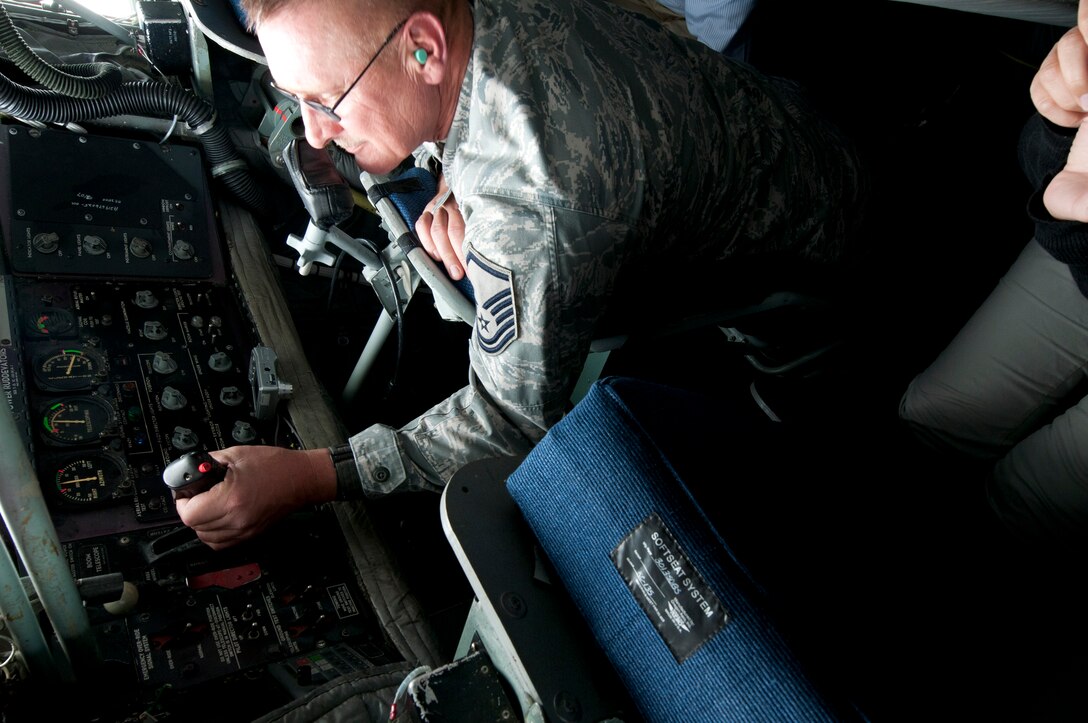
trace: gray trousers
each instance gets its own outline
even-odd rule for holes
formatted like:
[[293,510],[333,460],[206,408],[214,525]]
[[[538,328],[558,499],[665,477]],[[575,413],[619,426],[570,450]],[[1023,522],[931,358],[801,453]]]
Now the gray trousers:
[[1065,540],[1082,542],[1088,538],[1088,398],[1085,386],[1088,357],[1088,300],[1076,287],[1068,268],[1031,240],[990,295],[933,363],[911,382],[901,401],[900,415],[920,437],[935,444],[995,463],[988,487],[989,503],[1000,520],[1013,531],[1034,540]]

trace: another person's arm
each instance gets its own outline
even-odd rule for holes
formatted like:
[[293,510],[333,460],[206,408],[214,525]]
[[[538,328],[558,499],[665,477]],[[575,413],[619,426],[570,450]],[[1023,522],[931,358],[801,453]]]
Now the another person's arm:
[[[1043,211],[1034,198],[1031,212],[1038,222],[1046,212],[1055,219],[1088,223],[1088,133],[1085,129],[1085,122],[1088,118],[1088,0],[1081,0],[1078,12],[1078,24],[1059,39],[1042,63],[1031,84],[1031,98],[1039,114],[1057,127],[1048,132],[1044,128],[1036,132],[1034,142],[1041,152],[1020,154],[1032,182],[1045,187],[1042,197]],[[1068,135],[1058,128],[1076,129],[1063,165],[1056,164],[1050,172],[1040,166],[1050,155],[1045,150],[1053,147],[1064,154],[1064,144],[1069,143]]]
[[1078,26],[1067,32],[1054,46],[1042,64],[1031,85],[1031,96],[1038,112],[1025,126],[1019,149],[1021,166],[1035,190],[1028,203],[1029,217],[1035,222],[1035,240],[1051,255],[1068,266],[1079,289],[1088,297],[1088,220],[1088,132],[1084,129],[1088,114],[1088,0],[1080,0]]
[[1044,118],[1057,125],[1069,128],[1077,127],[1088,115],[1088,0],[1081,0],[1078,12],[1078,25],[1064,34],[1054,46],[1042,63],[1030,86],[1030,96],[1037,110]]

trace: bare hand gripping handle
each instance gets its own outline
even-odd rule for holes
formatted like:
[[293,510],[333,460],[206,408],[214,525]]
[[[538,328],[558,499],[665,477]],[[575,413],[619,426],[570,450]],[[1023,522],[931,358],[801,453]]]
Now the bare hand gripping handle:
[[198,451],[185,454],[171,462],[163,471],[163,481],[173,494],[174,498],[190,497],[205,491],[224,479],[228,466],[214,459],[208,452]]

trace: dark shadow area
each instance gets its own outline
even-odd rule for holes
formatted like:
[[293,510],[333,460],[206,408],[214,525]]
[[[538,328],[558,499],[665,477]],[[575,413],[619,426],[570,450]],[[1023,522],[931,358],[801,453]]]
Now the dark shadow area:
[[1068,579],[1071,562],[1046,551],[1026,550],[997,528],[984,501],[986,469],[934,453],[916,441],[898,420],[898,401],[912,377],[926,367],[980,304],[1032,234],[1024,209],[1029,190],[1016,162],[1017,138],[1033,108],[1027,91],[1036,66],[1063,30],[1019,21],[895,2],[836,5],[770,1],[759,6],[753,65],[800,82],[861,147],[874,171],[873,196],[867,219],[868,249],[848,311],[845,343],[817,376],[786,382],[764,378],[710,334],[676,339],[674,344],[615,356],[607,371],[647,377],[718,396],[723,413],[748,415],[753,429],[767,427],[751,396],[751,383],[785,421],[776,429],[738,439],[707,439],[694,420],[689,433],[715,451],[711,461],[722,481],[704,503],[728,540],[761,581],[800,647],[843,685],[874,721],[956,720],[1070,720],[1084,698],[1069,682],[1085,672],[1081,651],[1088,632],[1077,611],[1085,600]]

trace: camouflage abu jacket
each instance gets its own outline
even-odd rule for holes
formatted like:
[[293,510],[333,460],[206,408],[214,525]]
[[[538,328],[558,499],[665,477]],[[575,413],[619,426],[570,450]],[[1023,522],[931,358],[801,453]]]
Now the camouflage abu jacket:
[[600,316],[629,302],[616,284],[637,292],[639,278],[659,278],[662,263],[705,267],[738,255],[785,253],[819,261],[844,255],[865,186],[857,157],[837,133],[810,112],[791,83],[767,77],[603,0],[475,0],[473,47],[456,114],[442,154],[443,171],[465,217],[467,274],[475,290],[477,314],[470,347],[469,384],[400,429],[375,424],[350,438],[365,493],[374,496],[401,489],[440,489],[467,462],[488,457],[525,454],[565,412]]

